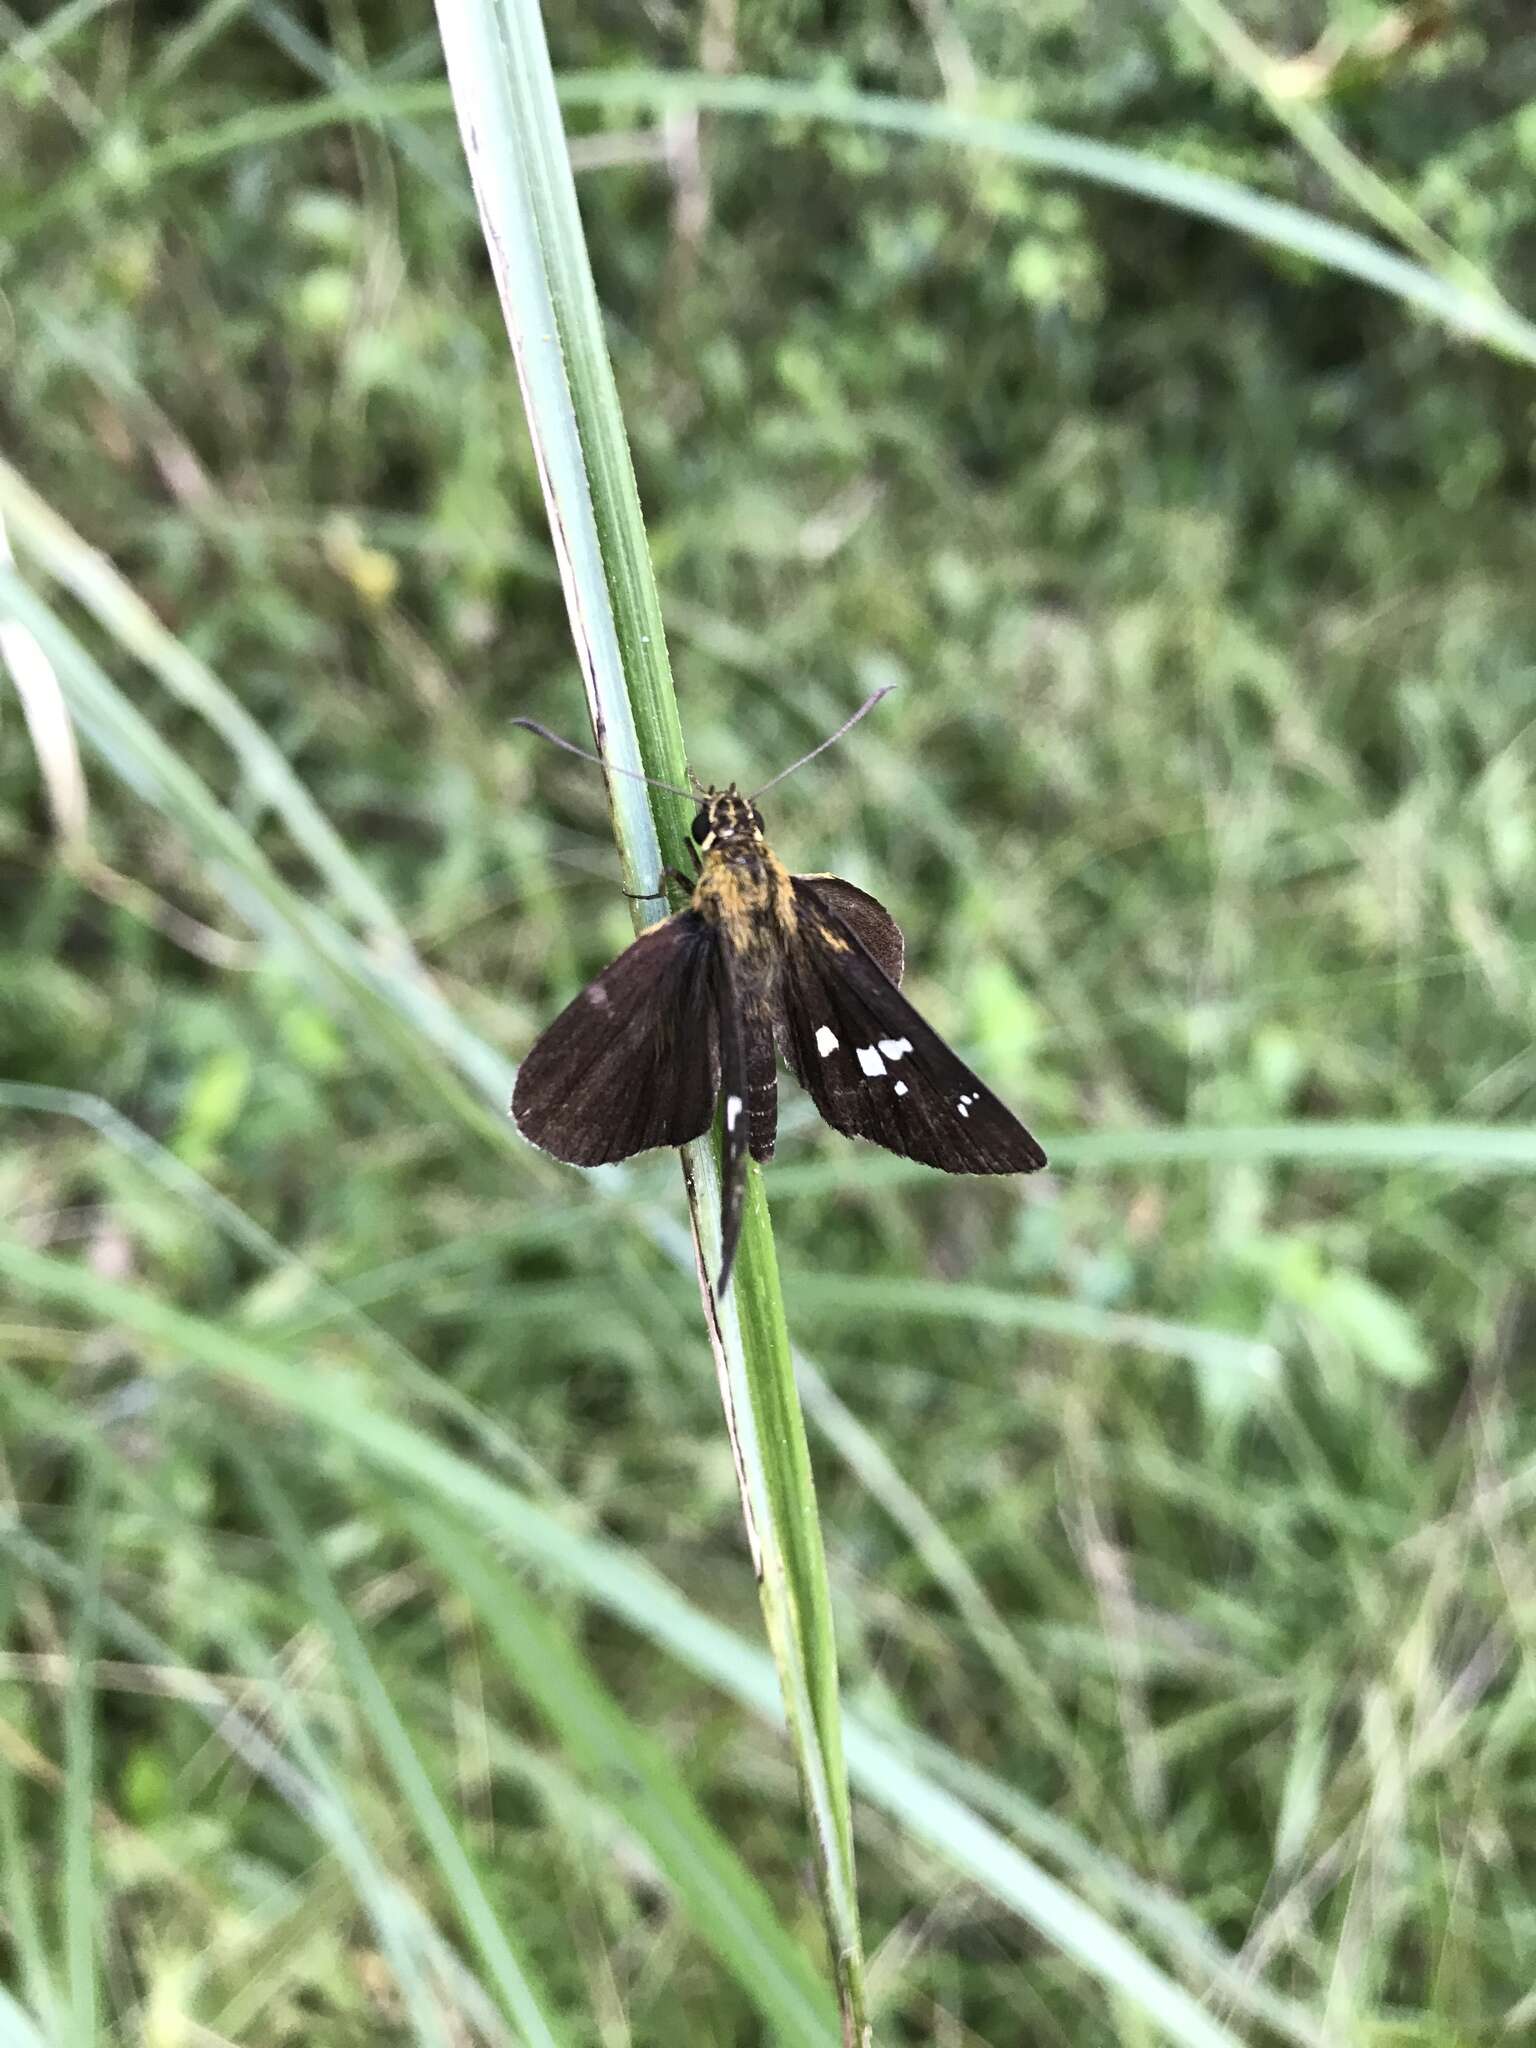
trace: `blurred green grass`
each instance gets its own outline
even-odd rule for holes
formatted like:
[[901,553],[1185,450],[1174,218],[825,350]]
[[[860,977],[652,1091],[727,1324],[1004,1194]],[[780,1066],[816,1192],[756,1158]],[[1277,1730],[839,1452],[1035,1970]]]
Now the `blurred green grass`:
[[[881,680],[907,685],[838,753],[777,794],[769,822],[785,857],[874,886],[906,925],[917,998],[1060,1148],[1044,1192],[918,1178],[793,1116],[770,1183],[795,1335],[823,1376],[816,1459],[849,1701],[891,1751],[854,1751],[862,1903],[883,2040],[1139,2040],[1114,1929],[1243,2038],[1411,2042],[1517,2037],[1530,2020],[1530,1352],[1533,862],[1528,378],[1346,282],[1152,207],[987,159],[834,131],[672,119],[664,165],[643,122],[593,113],[582,196],[659,570],[693,759],[705,774],[765,777]],[[436,75],[429,10],[297,13],[264,1],[157,19],[66,7],[45,50],[0,59],[16,147],[0,167],[0,231],[52,206],[0,275],[11,356],[0,407],[17,472],[153,609],[50,595],[40,569],[91,564],[3,497],[17,556],[70,634],[48,644],[97,704],[89,860],[61,861],[15,710],[0,752],[0,1189],[8,1236],[50,1265],[12,1268],[1,1391],[9,1509],[0,1694],[0,1983],[41,2039],[519,2039],[690,2043],[812,2037],[820,1953],[790,1765],[742,1697],[584,1579],[524,1564],[498,1604],[490,1513],[458,1515],[341,1421],[352,1410],[457,1455],[750,1644],[757,1608],[667,1160],[590,1187],[529,1154],[484,1106],[558,1000],[629,935],[597,779],[506,729],[517,711],[574,731],[582,704],[519,407],[447,124],[335,127],[138,183],[156,147],[305,94]],[[958,8],[943,18],[998,88],[988,108],[1163,153],[1326,211],[1317,175],[1191,38],[1148,17]],[[1346,110],[1356,144],[1463,254],[1514,289],[1528,270],[1533,37],[1457,21]],[[934,97],[937,53],[922,25],[867,8],[833,31],[787,16],[738,22],[734,68]],[[551,20],[570,68],[695,66],[727,14]],[[1007,1834],[1094,1909],[1088,1968],[1033,1932]],[[1000,1831],[964,1869],[916,1825],[897,1757]],[[208,1331],[309,1383],[309,1409],[194,1372]],[[107,1659],[91,1692],[67,1673],[92,1634]],[[1295,24],[1256,6],[1246,23],[1279,44]],[[207,711],[206,672],[247,716]]]

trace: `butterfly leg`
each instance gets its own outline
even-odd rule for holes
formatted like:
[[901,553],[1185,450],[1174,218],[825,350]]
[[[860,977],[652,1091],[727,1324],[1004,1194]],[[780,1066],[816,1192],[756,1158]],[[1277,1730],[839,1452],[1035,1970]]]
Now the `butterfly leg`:
[[[696,882],[674,866],[663,869],[661,879],[664,884],[675,883],[691,896]],[[626,899],[632,902],[666,900],[667,890],[665,886],[653,892],[632,892],[621,890]]]

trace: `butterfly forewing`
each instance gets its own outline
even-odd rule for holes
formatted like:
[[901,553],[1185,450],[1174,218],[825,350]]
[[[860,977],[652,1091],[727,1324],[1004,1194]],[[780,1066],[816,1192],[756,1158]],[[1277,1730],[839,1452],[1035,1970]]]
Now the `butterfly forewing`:
[[835,894],[820,878],[796,877],[796,930],[785,956],[782,1032],[784,1054],[826,1121],[841,1133],[867,1138],[891,1151],[947,1171],[970,1174],[1027,1172],[1045,1166],[1045,1153],[1025,1127],[956,1055],[904,997],[837,905]]
[[709,1129],[716,1099],[718,1063],[717,934],[698,913],[689,909],[652,926],[567,1006],[535,1043],[518,1071],[511,1111],[524,1137],[559,1159],[582,1167],[621,1160],[645,1149],[689,1143]]

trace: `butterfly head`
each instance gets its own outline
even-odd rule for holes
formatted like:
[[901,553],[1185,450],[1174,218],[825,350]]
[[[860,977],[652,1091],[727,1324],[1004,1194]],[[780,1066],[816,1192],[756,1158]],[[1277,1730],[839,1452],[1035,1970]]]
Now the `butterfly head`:
[[734,784],[723,791],[711,790],[705,793],[690,829],[692,838],[702,853],[716,849],[737,851],[762,845],[764,819],[749,798],[741,794]]

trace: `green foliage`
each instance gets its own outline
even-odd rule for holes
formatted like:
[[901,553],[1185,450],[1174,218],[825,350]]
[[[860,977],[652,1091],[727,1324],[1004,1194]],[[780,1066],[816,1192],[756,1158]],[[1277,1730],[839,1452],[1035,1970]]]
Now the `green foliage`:
[[[582,204],[654,551],[692,760],[704,775],[766,777],[882,680],[905,685],[845,747],[773,796],[780,851],[876,888],[906,926],[916,997],[1039,1122],[1059,1168],[1044,1189],[940,1181],[838,1141],[793,1110],[767,1185],[806,1382],[851,1732],[862,1912],[880,2040],[961,2042],[1175,2040],[1462,2041],[1528,2029],[1532,1697],[1524,1540],[1530,1458],[1533,790],[1529,376],[1338,272],[1104,185],[826,120],[673,116],[663,165],[646,114],[573,102]],[[88,752],[91,858],[59,858],[20,717],[0,750],[0,1197],[7,1228],[0,1768],[0,2027],[278,2043],[514,2037],[696,2045],[814,2036],[826,1973],[797,1788],[781,1741],[671,1160],[584,1182],[522,1149],[497,1113],[509,1060],[629,931],[598,778],[507,729],[523,710],[579,736],[583,702],[522,415],[420,0],[327,14],[212,3],[184,16],[67,5],[0,59],[6,455],[0,506],[32,594],[4,585],[65,676]],[[739,9],[731,69],[1048,123],[1368,228],[1258,94],[1179,13],[971,2],[945,9]],[[1536,42],[1519,11],[1490,9],[1355,75],[1327,108],[1335,130],[1461,258],[1510,287],[1530,271]],[[731,9],[548,12],[571,71],[707,68]],[[1347,6],[1247,6],[1242,23],[1278,59],[1372,26]]]

